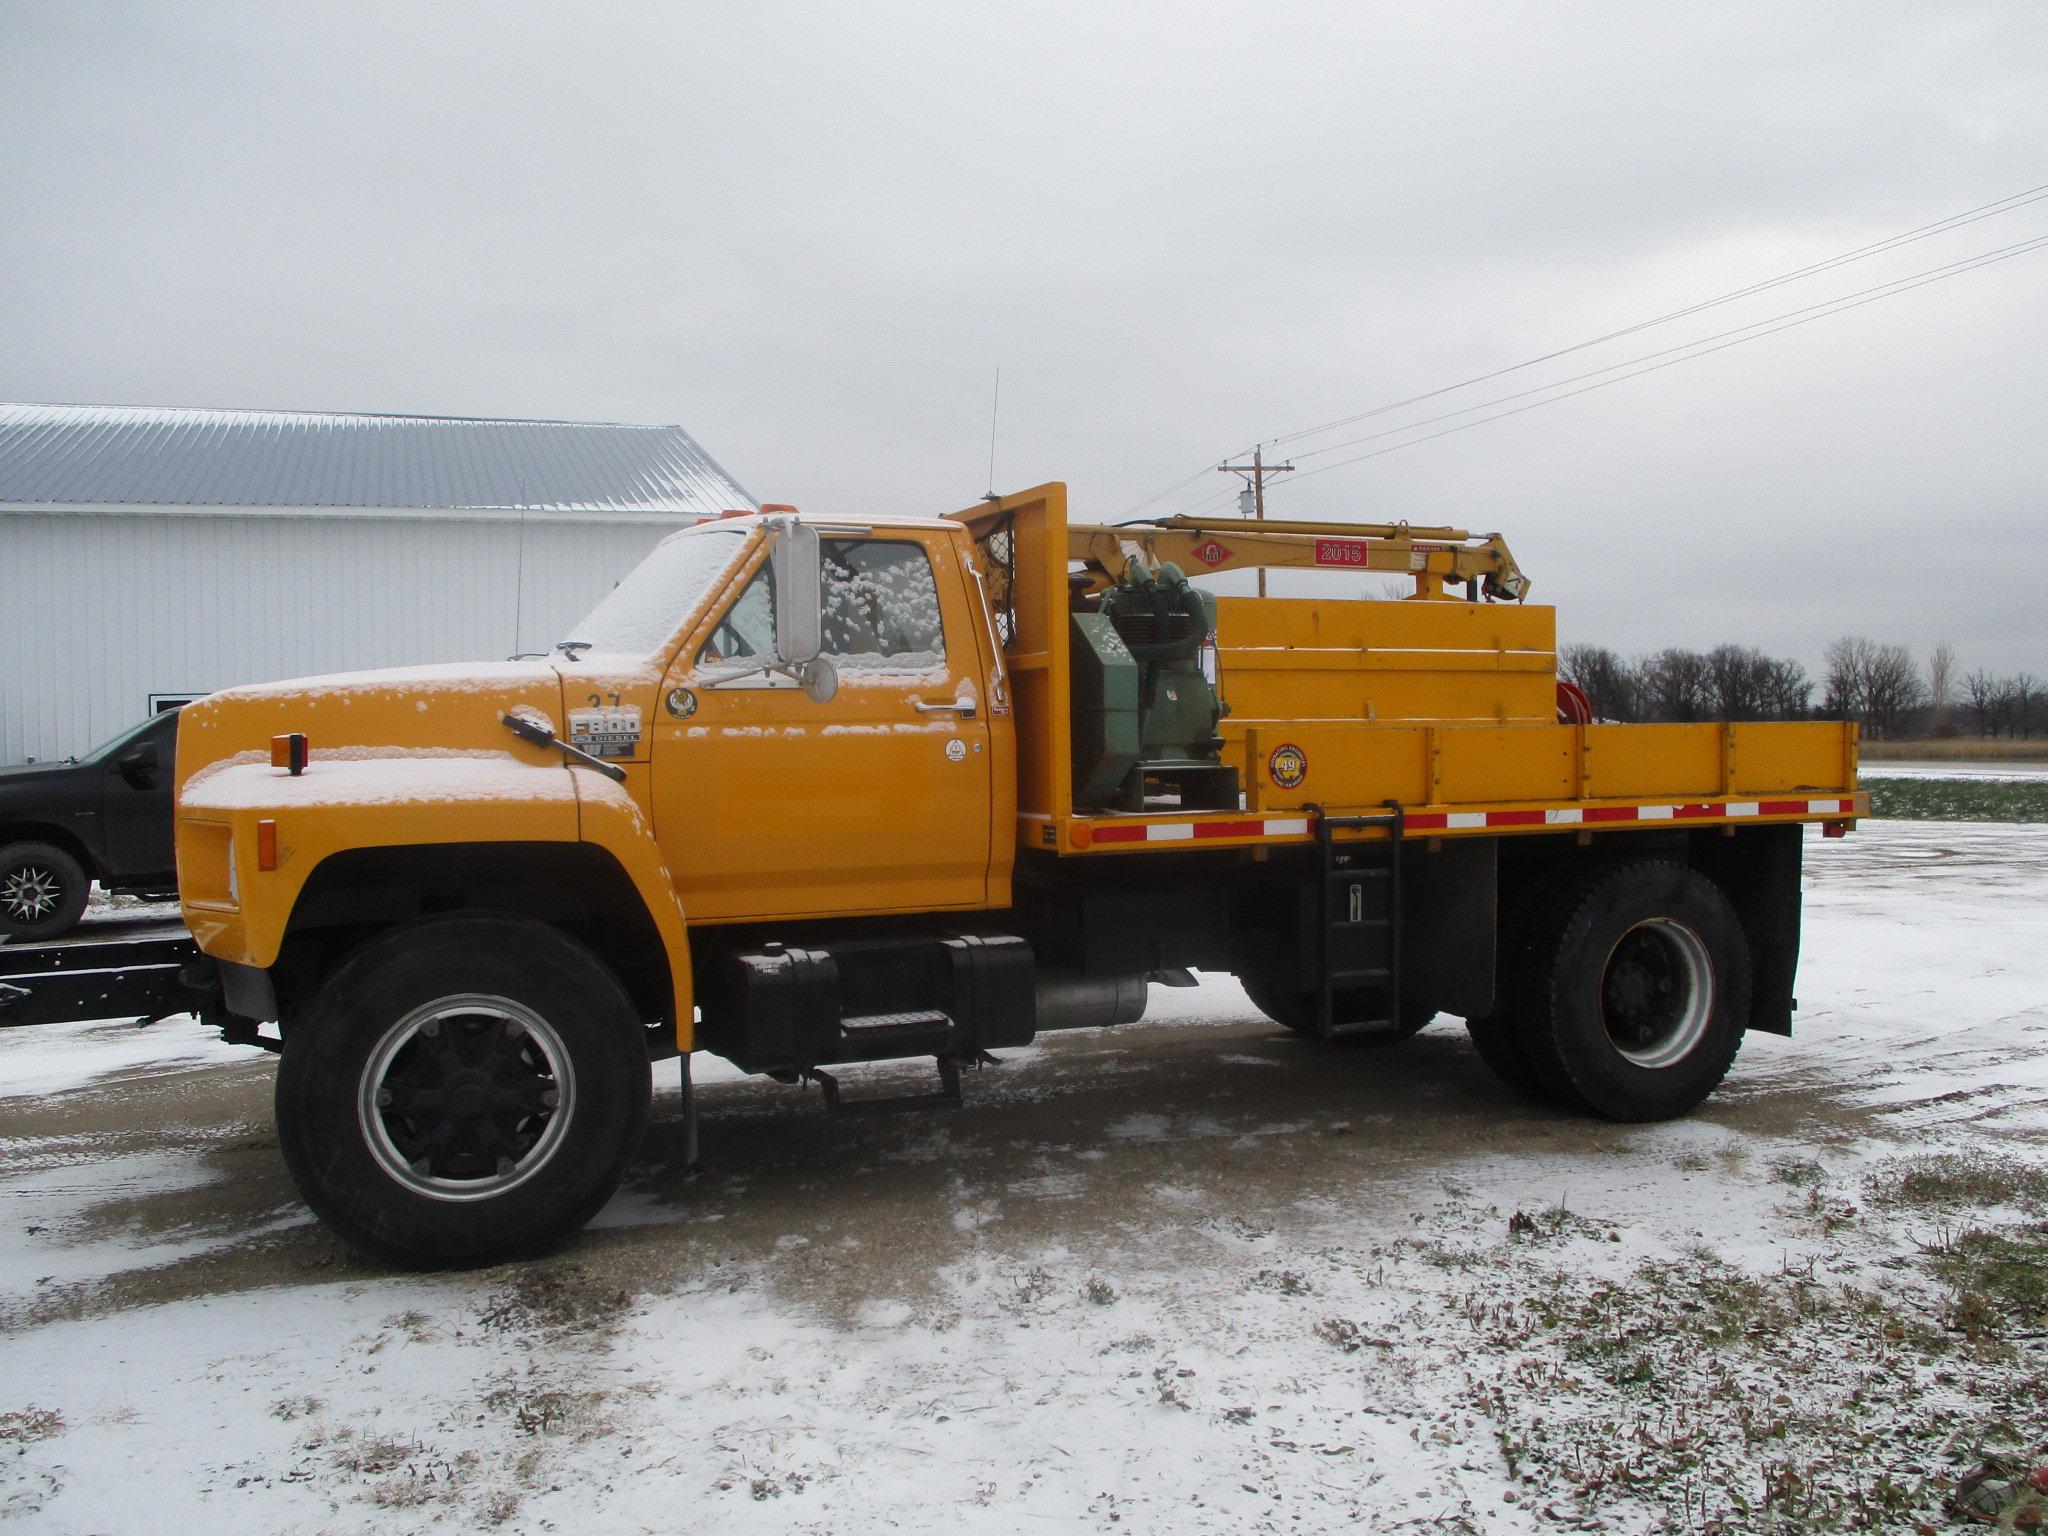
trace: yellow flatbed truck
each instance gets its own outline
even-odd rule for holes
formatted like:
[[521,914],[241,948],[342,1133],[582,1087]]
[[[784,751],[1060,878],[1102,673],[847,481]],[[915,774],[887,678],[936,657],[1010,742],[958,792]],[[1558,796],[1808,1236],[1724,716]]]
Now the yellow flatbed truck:
[[[1231,970],[1261,1011],[1301,1034],[1384,1046],[1443,1012],[1462,1016],[1488,1065],[1523,1091],[1622,1121],[1683,1114],[1717,1086],[1747,1030],[1790,1031],[1804,824],[1842,832],[1861,815],[1854,727],[1833,723],[1607,726],[1556,676],[1553,611],[1521,601],[1529,586],[1502,540],[1450,529],[1281,523],[1068,525],[1065,488],[1054,483],[935,519],[833,520],[770,507],[670,536],[549,657],[349,675],[233,689],[186,708],[178,748],[177,872],[209,1017],[231,1037],[282,1049],[275,1098],[284,1157],[310,1205],[354,1244],[406,1264],[469,1263],[560,1241],[611,1197],[646,1124],[653,1058],[706,1049],[749,1071],[820,1083],[837,1108],[840,1064],[930,1056],[954,1099],[961,1067],[1046,1029],[1133,1021],[1151,983]],[[1187,577],[1249,567],[1322,568],[1412,581],[1406,600],[1214,597]]]

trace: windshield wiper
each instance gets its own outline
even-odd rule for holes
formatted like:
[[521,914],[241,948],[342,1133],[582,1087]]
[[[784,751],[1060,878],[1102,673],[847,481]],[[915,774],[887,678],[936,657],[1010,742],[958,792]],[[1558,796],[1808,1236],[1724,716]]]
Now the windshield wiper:
[[601,773],[617,782],[625,783],[627,776],[623,769],[579,748],[555,735],[550,725],[538,719],[507,713],[500,716],[501,723],[522,740],[544,748],[553,746],[569,758]]

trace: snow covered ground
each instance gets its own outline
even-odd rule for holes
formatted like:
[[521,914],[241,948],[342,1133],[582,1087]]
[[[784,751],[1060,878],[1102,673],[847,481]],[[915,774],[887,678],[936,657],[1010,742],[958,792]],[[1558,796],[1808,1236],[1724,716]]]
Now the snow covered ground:
[[2048,762],[1956,761],[1874,761],[1866,760],[1859,764],[1858,772],[1862,779],[1886,778],[1987,780],[2036,783],[2048,781]]
[[[703,1091],[705,1171],[685,1178],[671,1066],[641,1166],[593,1230],[557,1257],[454,1276],[398,1276],[353,1258],[300,1210],[276,1160],[265,1060],[227,1049],[187,1022],[0,1032],[0,1515],[33,1530],[1046,1531],[1816,1530],[1937,1512],[1937,1491],[1987,1445],[2043,1436],[2038,1349],[1967,1309],[1954,1273],[1965,1228],[2038,1216],[2048,1173],[2048,828],[1871,822],[1843,842],[1812,840],[1798,1037],[1752,1037],[1723,1091],[1690,1121],[1638,1128],[1591,1123],[1514,1097],[1484,1074],[1452,1019],[1388,1052],[1300,1042],[1257,1016],[1227,979],[1155,994],[1145,1025],[1053,1037],[970,1079],[963,1113],[831,1121],[803,1091],[720,1073]],[[917,1080],[903,1065],[872,1071],[859,1087]]]

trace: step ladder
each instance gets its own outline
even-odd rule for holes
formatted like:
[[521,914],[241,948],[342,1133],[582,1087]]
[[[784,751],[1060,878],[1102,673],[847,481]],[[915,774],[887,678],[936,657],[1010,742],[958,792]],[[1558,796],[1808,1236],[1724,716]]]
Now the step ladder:
[[[1319,957],[1315,1023],[1318,1036],[1333,1039],[1395,1032],[1400,1020],[1401,877],[1400,854],[1404,816],[1399,803],[1389,801],[1386,813],[1333,817],[1314,804],[1305,807],[1315,819],[1320,883]],[[1365,992],[1371,1001],[1363,1016],[1334,1017],[1334,999],[1340,993]],[[1385,839],[1336,843],[1336,832],[1384,829]]]

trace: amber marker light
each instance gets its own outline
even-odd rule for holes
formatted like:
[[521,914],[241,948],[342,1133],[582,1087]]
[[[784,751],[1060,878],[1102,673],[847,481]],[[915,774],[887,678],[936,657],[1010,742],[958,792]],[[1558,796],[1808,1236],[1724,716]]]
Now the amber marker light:
[[256,841],[257,867],[261,872],[274,872],[278,866],[278,833],[276,820],[262,819],[256,823]]
[[294,777],[302,774],[307,765],[309,752],[308,742],[304,733],[291,733],[274,736],[271,740],[271,766],[284,769]]

